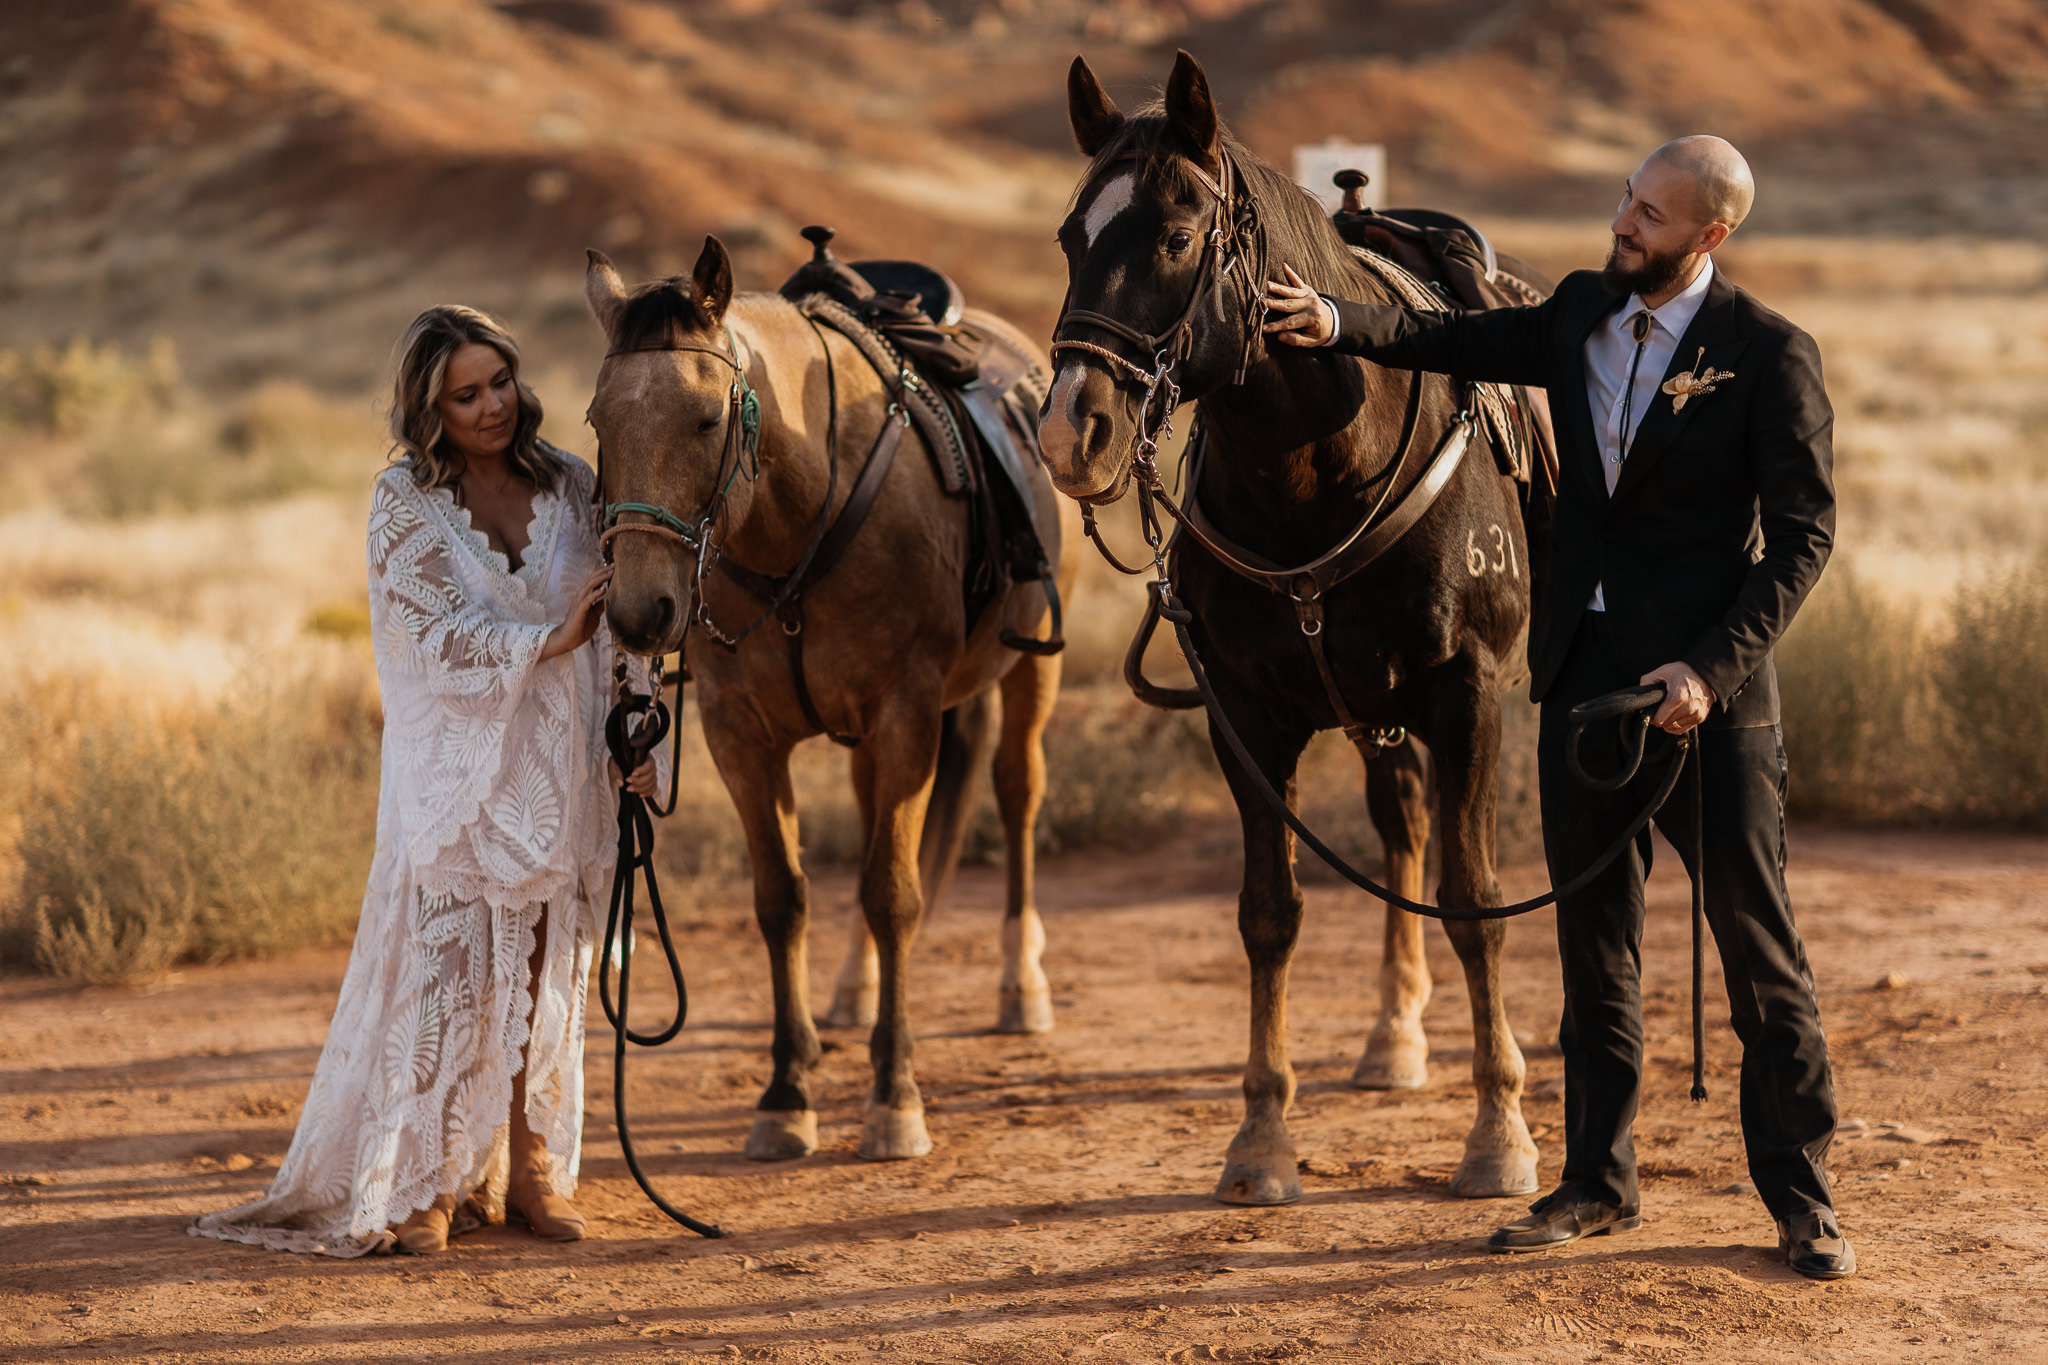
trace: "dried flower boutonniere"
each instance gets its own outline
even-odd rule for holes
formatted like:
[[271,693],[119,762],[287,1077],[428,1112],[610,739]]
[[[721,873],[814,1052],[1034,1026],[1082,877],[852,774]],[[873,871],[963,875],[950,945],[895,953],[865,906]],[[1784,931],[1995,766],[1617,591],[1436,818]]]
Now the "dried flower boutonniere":
[[1672,411],[1679,413],[1691,398],[1711,393],[1718,382],[1735,377],[1733,371],[1720,371],[1710,367],[1701,369],[1705,348],[1700,347],[1692,372],[1677,374],[1661,386],[1661,391],[1673,397]]

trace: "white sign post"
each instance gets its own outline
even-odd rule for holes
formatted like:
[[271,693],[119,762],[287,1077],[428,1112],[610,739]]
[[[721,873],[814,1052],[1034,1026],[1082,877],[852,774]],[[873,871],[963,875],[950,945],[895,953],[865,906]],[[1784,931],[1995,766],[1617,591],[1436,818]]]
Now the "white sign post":
[[1352,143],[1333,137],[1321,143],[1297,145],[1293,152],[1293,173],[1296,180],[1318,198],[1327,212],[1335,212],[1341,205],[1344,193],[1333,184],[1333,177],[1339,170],[1356,169],[1371,177],[1365,192],[1366,206],[1377,209],[1385,207],[1386,156],[1383,144]]

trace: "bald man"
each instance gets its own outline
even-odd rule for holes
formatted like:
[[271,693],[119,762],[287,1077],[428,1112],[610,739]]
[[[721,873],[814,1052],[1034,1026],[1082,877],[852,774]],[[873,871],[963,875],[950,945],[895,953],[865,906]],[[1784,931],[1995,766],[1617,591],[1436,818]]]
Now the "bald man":
[[[1492,311],[1429,313],[1317,297],[1292,274],[1269,285],[1267,334],[1276,342],[1359,355],[1385,365],[1548,389],[1562,467],[1549,566],[1529,640],[1533,698],[1541,703],[1539,782],[1549,872],[1558,885],[1587,869],[1646,804],[1663,769],[1657,744],[1638,779],[1612,795],[1588,791],[1566,773],[1567,712],[1578,702],[1628,685],[1662,683],[1667,695],[1651,722],[1672,736],[1700,731],[1703,840],[1695,851],[1690,784],[1682,784],[1657,821],[1688,866],[1704,865],[1706,903],[1743,1052],[1739,1100],[1750,1171],[1793,1269],[1818,1279],[1852,1275],[1856,1259],[1835,1218],[1824,1159],[1837,1123],[1830,1067],[1812,979],[1785,888],[1784,756],[1772,649],[1819,576],[1832,545],[1831,414],[1814,340],[1717,273],[1711,255],[1750,211],[1754,184],[1741,154],[1717,137],[1684,137],[1655,150],[1628,181],[1612,225],[1613,245],[1603,270],[1573,272],[1543,304]],[[1632,1129],[1641,1090],[1643,1033],[1638,970],[1651,842],[1646,832],[1607,872],[1556,911],[1565,996],[1560,1038],[1566,1069],[1566,1157],[1560,1185],[1489,1242],[1500,1251],[1532,1251],[1641,1225]],[[1605,727],[1585,745],[1589,770],[1619,771],[1619,743]]]

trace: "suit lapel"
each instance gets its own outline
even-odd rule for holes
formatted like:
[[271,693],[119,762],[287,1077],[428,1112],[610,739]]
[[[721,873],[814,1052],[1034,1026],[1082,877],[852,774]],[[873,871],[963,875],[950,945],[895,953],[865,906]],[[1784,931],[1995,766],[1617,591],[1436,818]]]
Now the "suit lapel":
[[1586,379],[1585,345],[1595,328],[1613,315],[1626,301],[1626,296],[1615,296],[1602,290],[1579,324],[1568,333],[1573,339],[1566,361],[1568,398],[1561,404],[1554,403],[1554,412],[1561,407],[1572,430],[1559,440],[1561,451],[1570,453],[1570,462],[1604,501],[1608,492],[1603,468],[1598,425],[1591,410]]
[[1648,475],[1704,403],[1712,401],[1712,394],[1691,399],[1681,411],[1674,408],[1674,397],[1663,392],[1661,385],[1679,374],[1709,367],[1733,371],[1747,343],[1739,336],[1734,305],[1735,289],[1717,268],[1702,305],[1679,340],[1668,367],[1637,429],[1621,468],[1611,500],[1619,503]]

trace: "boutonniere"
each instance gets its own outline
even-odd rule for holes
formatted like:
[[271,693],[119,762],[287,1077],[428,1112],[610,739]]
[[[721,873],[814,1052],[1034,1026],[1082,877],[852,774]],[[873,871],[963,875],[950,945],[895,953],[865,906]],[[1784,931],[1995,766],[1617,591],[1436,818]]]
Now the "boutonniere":
[[1661,386],[1661,391],[1673,398],[1672,410],[1675,414],[1682,411],[1687,402],[1693,397],[1712,393],[1717,382],[1735,377],[1733,371],[1720,371],[1710,367],[1701,368],[1705,347],[1700,347],[1692,372],[1676,375]]

